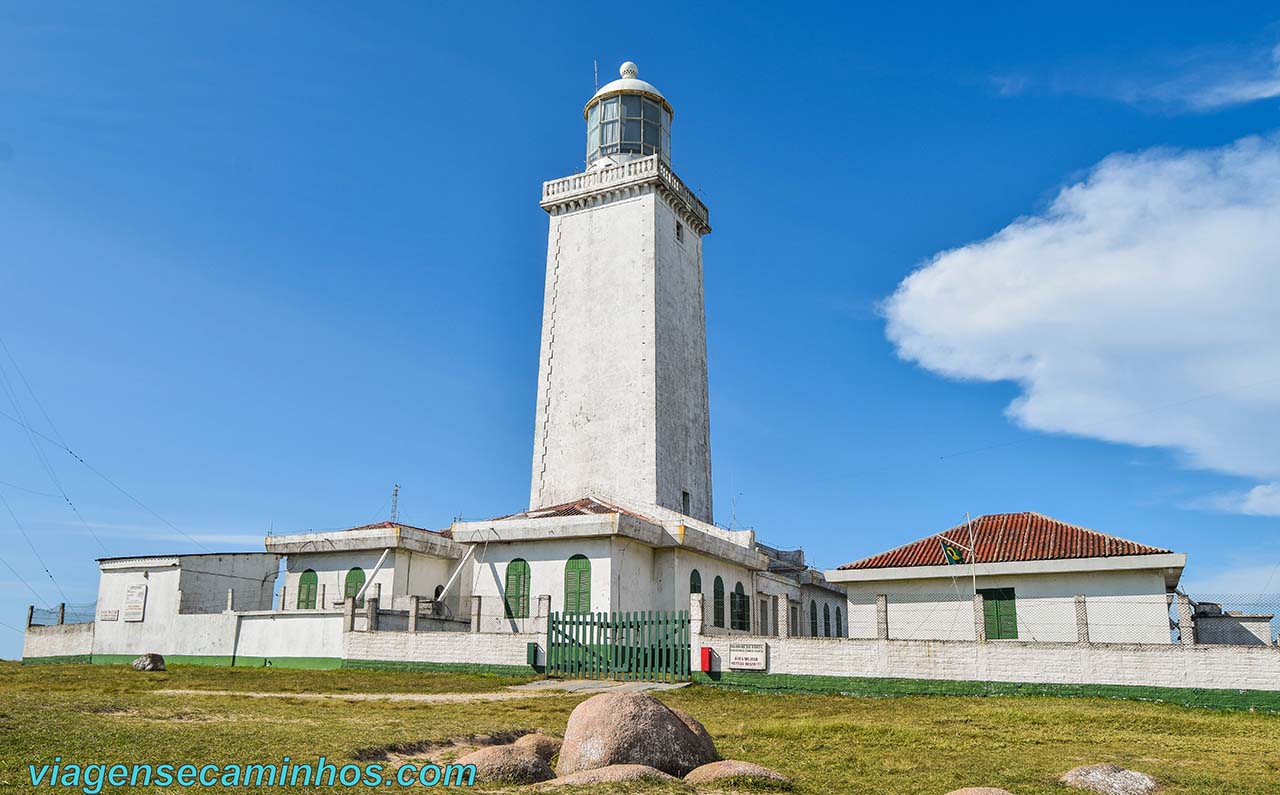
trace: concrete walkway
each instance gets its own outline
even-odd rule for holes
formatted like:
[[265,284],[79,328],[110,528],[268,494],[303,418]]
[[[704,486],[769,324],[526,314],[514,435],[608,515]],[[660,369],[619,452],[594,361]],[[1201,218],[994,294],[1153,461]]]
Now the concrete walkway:
[[639,692],[669,690],[685,686],[690,683],[626,682],[591,680],[553,680],[547,679],[509,687],[500,691],[463,693],[332,693],[254,692],[224,690],[166,689],[151,691],[162,695],[203,696],[235,696],[253,698],[325,699],[359,701],[383,700],[401,702],[458,703],[500,701],[574,694],[593,694],[605,692]]

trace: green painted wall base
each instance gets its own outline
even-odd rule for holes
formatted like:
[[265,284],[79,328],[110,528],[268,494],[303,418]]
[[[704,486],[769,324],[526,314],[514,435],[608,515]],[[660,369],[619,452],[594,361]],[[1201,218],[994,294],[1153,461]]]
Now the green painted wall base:
[[91,662],[91,655],[67,655],[65,656],[54,656],[23,658],[21,662],[25,665],[68,664],[86,664]]
[[886,697],[922,695],[959,696],[1010,696],[1087,697],[1125,699],[1160,702],[1195,707],[1280,712],[1280,692],[1248,690],[1221,690],[1109,685],[1036,684],[1028,683],[837,677],[721,671],[710,673],[696,672],[693,677],[698,683],[757,693],[832,694],[874,697]]

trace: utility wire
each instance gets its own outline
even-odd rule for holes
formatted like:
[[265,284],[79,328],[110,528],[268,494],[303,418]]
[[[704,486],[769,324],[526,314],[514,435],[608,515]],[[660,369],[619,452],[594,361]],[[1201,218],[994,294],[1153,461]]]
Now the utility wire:
[[59,494],[34,490],[5,481],[0,481],[0,485],[30,494],[53,498],[58,498]]
[[142,509],[205,552],[213,552],[209,548],[150,508],[102,472],[90,464],[72,449],[24,423],[20,420],[0,410],[0,416],[25,428],[36,436],[61,449],[67,453],[90,471]]
[[[80,513],[62,485],[47,457],[31,435],[33,429],[17,397],[16,389],[12,387],[2,364],[0,364],[0,387],[3,387],[19,417],[24,421],[29,441],[38,459],[58,492],[76,517],[94,539],[105,554],[108,548]],[[25,386],[29,395],[38,408],[56,437],[59,443],[66,447],[59,432],[31,387],[22,370],[1,337],[0,346]]]
[[50,606],[48,600],[41,596],[27,580],[4,558],[0,558],[0,562],[33,594],[37,601],[44,603],[46,607]]
[[65,602],[71,601],[63,591],[61,587],[53,576],[47,565],[35,547],[25,529],[14,513],[8,502],[4,499],[3,494],[0,494],[0,503],[2,503],[22,535],[31,549],[33,554]]

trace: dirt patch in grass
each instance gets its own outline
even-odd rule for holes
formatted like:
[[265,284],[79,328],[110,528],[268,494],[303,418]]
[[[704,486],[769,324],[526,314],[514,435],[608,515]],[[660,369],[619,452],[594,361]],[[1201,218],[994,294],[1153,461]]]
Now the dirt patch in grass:
[[524,735],[534,733],[535,729],[516,729],[492,734],[475,734],[455,736],[441,741],[429,740],[358,749],[352,755],[355,760],[364,762],[377,761],[390,761],[396,766],[408,761],[429,761],[435,763],[448,762],[466,753],[485,747],[511,744]]

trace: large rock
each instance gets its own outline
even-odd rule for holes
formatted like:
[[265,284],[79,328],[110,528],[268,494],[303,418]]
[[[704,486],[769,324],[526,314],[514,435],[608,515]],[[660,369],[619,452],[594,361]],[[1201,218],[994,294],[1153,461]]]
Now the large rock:
[[734,760],[725,760],[707,764],[694,769],[683,778],[686,783],[697,785],[709,784],[729,780],[747,784],[761,784],[776,787],[782,785],[791,785],[791,779],[771,769],[749,762]]
[[668,782],[679,782],[677,778],[650,766],[635,764],[617,764],[594,769],[580,771],[553,779],[540,785],[539,789],[566,786],[585,786],[649,780]]
[[555,776],[545,760],[529,749],[510,745],[486,747],[459,757],[454,763],[464,765],[476,765],[476,781],[487,783],[516,784],[527,784],[547,781]]
[[562,745],[562,740],[540,733],[532,733],[521,736],[512,744],[516,747],[529,750],[549,764],[559,751]]
[[1147,774],[1122,768],[1113,764],[1100,764],[1078,767],[1064,774],[1060,779],[1061,783],[1074,788],[1094,792],[1100,795],[1148,795],[1160,789],[1155,779]]
[[576,707],[569,718],[556,770],[558,776],[619,764],[647,765],[675,776],[683,776],[698,767],[720,759],[705,729],[700,734],[685,721],[693,721],[699,730],[702,726],[689,717],[684,719],[652,696],[641,693],[604,693],[587,699]]
[[974,787],[955,790],[946,795],[1014,795],[1004,789],[984,787]]
[[679,709],[671,707],[670,711],[678,717],[698,740],[703,752],[708,758],[718,760],[720,758],[712,738],[703,725],[689,714]]
[[164,656],[154,653],[147,653],[138,657],[132,661],[131,666],[134,670],[141,671],[166,671]]

